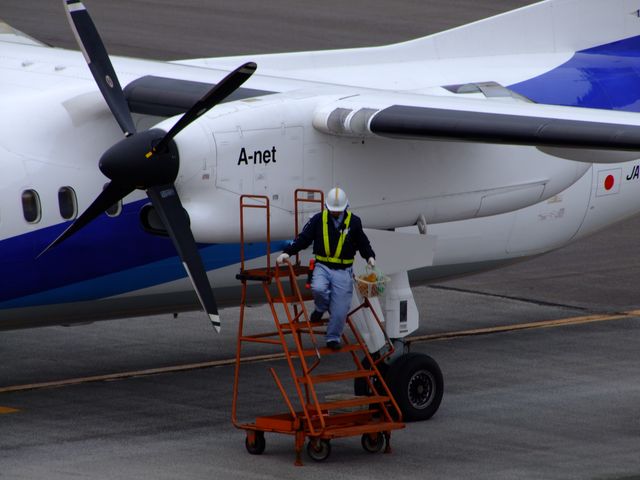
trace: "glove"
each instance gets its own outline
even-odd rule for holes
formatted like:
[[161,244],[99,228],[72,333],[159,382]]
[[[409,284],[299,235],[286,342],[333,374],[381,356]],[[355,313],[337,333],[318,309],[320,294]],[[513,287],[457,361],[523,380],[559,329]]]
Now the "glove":
[[367,261],[368,265],[372,267],[375,267],[375,258],[373,257],[369,257]]
[[286,253],[282,253],[277,257],[276,261],[278,264],[282,264],[283,263],[290,258],[290,255]]

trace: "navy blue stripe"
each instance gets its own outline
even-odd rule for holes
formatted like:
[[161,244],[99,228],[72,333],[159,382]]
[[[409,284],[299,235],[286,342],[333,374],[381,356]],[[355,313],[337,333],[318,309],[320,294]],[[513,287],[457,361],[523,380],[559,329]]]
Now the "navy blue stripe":
[[169,239],[151,236],[143,231],[139,225],[138,214],[140,207],[149,201],[138,201],[125,206],[121,215],[115,218],[110,218],[104,214],[68,240],[36,260],[37,255],[69,225],[66,223],[52,226],[0,241],[0,268],[3,273],[2,277],[6,283],[0,290],[0,301],[15,298],[97,277],[170,257],[176,255]]
[[[67,227],[68,223],[45,228],[0,241],[0,267],[2,282],[0,290],[0,308],[29,305],[94,299],[147,287],[186,277],[186,274],[171,242],[168,238],[152,236],[140,228],[138,212],[148,199],[124,205],[122,214],[115,218],[102,215],[74,236],[36,260],[37,255]],[[206,270],[212,270],[239,262],[239,245],[220,244],[211,246],[200,245]],[[252,258],[266,254],[266,244],[248,245],[246,256]],[[113,276],[124,271],[126,275]],[[274,250],[280,246],[273,244]]]
[[510,86],[512,90],[525,96],[538,103],[571,106],[640,112],[640,35],[593,48],[576,52],[569,61],[555,69],[538,77]]
[[[61,286],[41,292],[6,301],[0,303],[0,309],[16,308],[31,306],[57,304],[69,302],[86,301],[112,296],[169,282],[186,277],[185,270],[176,256],[148,264],[94,278],[88,278],[77,283]],[[239,244],[218,244],[200,249],[206,270],[212,270],[239,262]],[[266,243],[246,245],[245,256],[249,259],[264,255],[266,251]]]

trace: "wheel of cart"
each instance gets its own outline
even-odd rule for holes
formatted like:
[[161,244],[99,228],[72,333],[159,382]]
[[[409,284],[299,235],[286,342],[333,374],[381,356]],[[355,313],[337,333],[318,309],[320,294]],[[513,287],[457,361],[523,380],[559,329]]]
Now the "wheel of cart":
[[266,446],[266,441],[264,436],[264,432],[261,431],[247,430],[247,433],[245,441],[245,446],[248,452],[253,455],[258,455],[262,454],[265,450]]
[[378,453],[384,448],[386,443],[385,439],[385,435],[381,432],[375,432],[373,433],[366,433],[362,435],[361,440],[361,444],[364,450],[370,453]]
[[321,462],[326,460],[330,456],[331,452],[331,444],[328,439],[314,438],[310,438],[307,444],[307,453],[311,459],[317,462]]

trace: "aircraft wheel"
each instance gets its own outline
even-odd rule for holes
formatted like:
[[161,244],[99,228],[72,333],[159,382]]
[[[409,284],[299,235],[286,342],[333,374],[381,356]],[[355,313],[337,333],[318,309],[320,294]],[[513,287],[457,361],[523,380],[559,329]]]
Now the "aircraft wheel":
[[390,367],[385,378],[394,397],[399,406],[405,421],[420,421],[429,419],[438,411],[443,395],[443,377],[440,369],[436,361],[428,355],[415,353],[409,353],[398,358]]
[[247,435],[245,441],[245,446],[248,452],[253,455],[260,455],[265,451],[266,443],[263,431],[255,431],[253,437],[253,441],[250,440],[250,434]]
[[382,432],[376,432],[369,434],[363,434],[361,439],[361,443],[364,450],[370,453],[378,453],[384,448],[385,444],[385,438]]
[[310,439],[307,445],[307,453],[311,459],[317,462],[321,462],[326,460],[330,456],[331,450],[331,445],[329,440],[323,439]]

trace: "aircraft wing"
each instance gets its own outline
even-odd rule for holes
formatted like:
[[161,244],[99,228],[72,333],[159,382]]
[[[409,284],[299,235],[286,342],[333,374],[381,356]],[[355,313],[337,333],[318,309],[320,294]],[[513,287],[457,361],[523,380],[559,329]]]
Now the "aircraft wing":
[[0,19],[0,43],[15,43],[27,45],[46,46],[44,43],[38,41],[18,30],[12,27],[5,22]]
[[397,139],[459,141],[482,143],[535,146],[550,154],[564,158],[583,161],[615,162],[640,157],[640,116],[634,113],[615,111],[535,104],[519,100],[483,99],[453,96],[431,96],[398,93],[386,95],[358,95],[323,104],[314,114],[313,125],[319,130],[333,135],[353,137],[379,137]]

